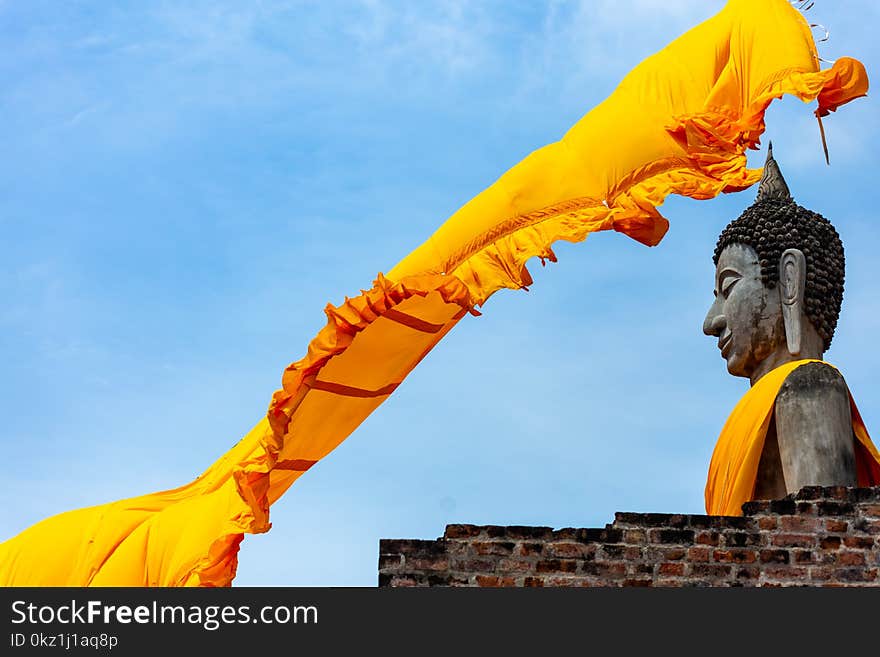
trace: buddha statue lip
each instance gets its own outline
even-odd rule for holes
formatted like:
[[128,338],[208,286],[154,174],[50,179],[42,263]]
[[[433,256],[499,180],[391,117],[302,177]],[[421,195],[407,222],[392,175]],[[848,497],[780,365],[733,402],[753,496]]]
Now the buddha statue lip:
[[722,357],[725,359],[728,357],[730,350],[729,348],[731,344],[732,338],[732,333],[728,332],[721,335],[718,341],[718,347],[721,352]]

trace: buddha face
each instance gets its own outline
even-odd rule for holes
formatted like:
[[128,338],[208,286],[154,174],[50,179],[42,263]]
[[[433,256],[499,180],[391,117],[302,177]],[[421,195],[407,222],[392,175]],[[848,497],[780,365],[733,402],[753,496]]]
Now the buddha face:
[[778,285],[772,289],[766,288],[761,279],[761,269],[757,254],[753,248],[739,244],[731,244],[723,250],[718,259],[715,277],[715,300],[708,312],[703,325],[704,333],[718,338],[718,346],[727,364],[728,372],[736,376],[750,377],[760,363],[770,356],[786,340]]

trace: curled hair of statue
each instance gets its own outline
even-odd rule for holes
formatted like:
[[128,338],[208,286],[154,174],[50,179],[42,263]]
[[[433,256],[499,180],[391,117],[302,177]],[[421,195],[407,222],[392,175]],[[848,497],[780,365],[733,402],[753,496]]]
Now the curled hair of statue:
[[805,310],[807,317],[823,340],[825,349],[829,349],[837,324],[842,302],[845,273],[845,262],[843,246],[837,231],[826,218],[795,203],[770,146],[756,201],[722,231],[718,239],[713,258],[716,265],[722,251],[732,243],[751,247],[757,253],[764,285],[772,289],[779,281],[779,264],[782,253],[788,249],[797,249],[804,253],[806,264]]

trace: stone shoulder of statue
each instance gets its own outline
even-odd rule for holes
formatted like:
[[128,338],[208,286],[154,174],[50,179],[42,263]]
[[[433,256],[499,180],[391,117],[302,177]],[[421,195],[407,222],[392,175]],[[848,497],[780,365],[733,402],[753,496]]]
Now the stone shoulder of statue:
[[[780,365],[805,359],[821,360],[833,337],[841,307],[844,278],[844,250],[837,232],[827,219],[794,203],[770,149],[756,202],[721,232],[715,252],[715,298],[703,325],[704,333],[716,337],[729,373],[750,379],[752,385]],[[844,378],[836,369],[824,363],[811,363],[799,366],[788,375],[777,395],[759,466],[754,499],[779,498],[806,485],[856,485],[856,475],[850,397]]]

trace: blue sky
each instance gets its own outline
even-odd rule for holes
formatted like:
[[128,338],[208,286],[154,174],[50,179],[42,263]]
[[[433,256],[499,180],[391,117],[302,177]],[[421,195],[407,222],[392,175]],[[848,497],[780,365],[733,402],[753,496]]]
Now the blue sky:
[[[299,358],[324,321],[323,306],[367,287],[430,234],[450,214],[532,150],[554,140],[609,93],[632,66],[723,6],[720,0],[614,0],[571,2],[53,2],[0,0],[0,142],[5,156],[0,160],[0,363],[0,443],[6,466],[0,498],[0,540],[53,513],[181,485],[196,476],[261,418],[286,364]],[[236,585],[376,585],[379,538],[435,538],[448,523],[602,526],[618,511],[700,512],[709,457],[721,426],[748,383],[728,376],[715,344],[700,328],[712,296],[712,250],[719,230],[754,200],[753,190],[708,202],[671,197],[662,208],[672,227],[661,245],[651,250],[619,234],[596,234],[580,245],[559,244],[557,264],[530,267],[536,282],[529,292],[501,291],[488,301],[480,318],[466,318],[348,440],[298,481],[272,509],[273,530],[245,538]],[[876,332],[880,325],[874,265],[878,246],[875,173],[880,141],[875,101],[872,95],[843,108],[825,122],[833,166],[825,167],[812,108],[788,98],[767,113],[768,133],[796,200],[833,220],[847,247],[847,283],[841,322],[828,358],[843,370],[870,429],[880,425]],[[832,32],[822,57],[856,56],[874,73],[880,69],[876,3],[818,1],[808,15]]]

